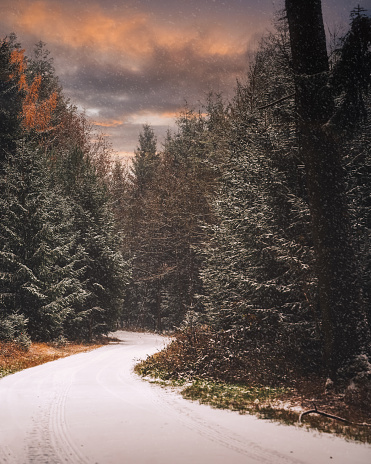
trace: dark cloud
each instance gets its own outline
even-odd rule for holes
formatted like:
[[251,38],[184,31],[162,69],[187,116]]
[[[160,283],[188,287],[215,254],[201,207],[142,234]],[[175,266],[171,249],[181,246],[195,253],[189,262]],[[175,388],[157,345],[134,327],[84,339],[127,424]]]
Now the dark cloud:
[[[99,110],[99,118],[103,121],[115,121],[120,120],[126,123],[128,130],[121,128],[122,135],[126,132],[130,139],[133,134],[137,140],[138,126],[135,130],[129,125],[131,115],[145,112],[152,114],[174,113],[180,110],[186,98],[190,103],[195,103],[206,95],[210,90],[227,93],[234,86],[236,77],[243,74],[247,66],[246,50],[234,55],[202,55],[197,48],[197,44],[186,44],[175,49],[167,47],[155,46],[151,54],[139,69],[131,69],[125,66],[123,58],[118,57],[115,63],[98,62],[93,55],[82,54],[79,60],[80,66],[71,70],[68,64],[64,67],[61,59],[57,68],[68,70],[59,75],[64,88],[68,95],[86,109],[92,108]],[[167,125],[155,129],[162,134],[166,131]],[[115,132],[115,142],[118,136],[117,129],[109,129],[110,133]]]

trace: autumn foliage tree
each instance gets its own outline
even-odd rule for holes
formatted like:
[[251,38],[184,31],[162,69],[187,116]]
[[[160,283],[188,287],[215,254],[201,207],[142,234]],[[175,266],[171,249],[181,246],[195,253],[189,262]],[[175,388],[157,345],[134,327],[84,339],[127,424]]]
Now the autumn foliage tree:
[[30,130],[34,130],[37,132],[44,132],[51,129],[52,116],[57,106],[58,96],[56,91],[43,100],[40,99],[40,90],[42,79],[42,75],[36,75],[29,84],[26,73],[27,67],[27,63],[24,56],[25,50],[14,49],[10,55],[10,63],[14,70],[9,77],[11,79],[16,78],[18,81],[18,89],[23,95],[21,119],[25,129]]

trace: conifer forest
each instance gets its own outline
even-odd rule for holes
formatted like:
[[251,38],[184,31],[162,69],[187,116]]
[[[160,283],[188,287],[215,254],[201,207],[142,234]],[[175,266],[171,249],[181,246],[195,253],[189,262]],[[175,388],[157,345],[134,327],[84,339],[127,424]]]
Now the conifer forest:
[[185,106],[163,143],[159,143],[151,125],[144,124],[131,164],[120,163],[107,139],[94,131],[89,120],[64,94],[45,43],[39,42],[33,50],[24,50],[14,33],[0,39],[0,340],[17,342],[26,349],[32,341],[62,342],[93,340],[120,327],[174,333],[182,355],[171,367],[174,374],[187,370],[195,375],[238,381],[268,382],[287,378],[294,372],[307,375],[324,371],[333,381],[355,379],[366,384],[371,399],[371,179],[371,94],[371,16],[359,6],[350,12],[348,32],[326,43],[320,0],[305,2],[286,0],[286,9],[275,17],[273,31],[265,34],[248,65],[248,72],[236,83],[232,99],[212,91],[198,107]]

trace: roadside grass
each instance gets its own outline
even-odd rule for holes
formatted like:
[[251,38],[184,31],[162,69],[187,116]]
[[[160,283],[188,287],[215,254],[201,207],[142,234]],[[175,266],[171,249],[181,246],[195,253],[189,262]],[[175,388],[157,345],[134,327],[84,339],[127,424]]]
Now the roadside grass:
[[25,349],[14,343],[10,342],[0,342],[0,378],[10,374],[54,360],[75,354],[92,350],[100,347],[104,344],[80,344],[68,343],[62,346],[44,343],[32,343],[29,349]]
[[314,385],[317,385],[320,379],[299,383],[297,388],[281,386],[275,387],[256,384],[249,385],[247,382],[237,383],[185,375],[180,375],[171,370],[167,362],[163,362],[166,349],[149,357],[135,366],[134,371],[147,381],[175,389],[186,399],[209,405],[214,408],[231,410],[243,414],[252,414],[264,419],[287,425],[302,427],[308,430],[312,429],[320,432],[334,434],[350,440],[365,443],[371,443],[371,427],[367,427],[342,423],[336,420],[316,415],[306,415],[299,424],[299,419],[302,412],[312,408],[315,400],[320,410],[345,416],[351,421],[358,422],[366,418],[361,418],[350,411],[341,410],[342,400],[334,394],[323,398],[316,393]]

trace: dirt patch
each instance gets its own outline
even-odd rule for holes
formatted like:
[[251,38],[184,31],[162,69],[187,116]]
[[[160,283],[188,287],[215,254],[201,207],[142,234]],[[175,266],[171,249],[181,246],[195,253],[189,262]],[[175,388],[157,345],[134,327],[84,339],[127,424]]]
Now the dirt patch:
[[33,343],[28,350],[26,350],[16,344],[7,342],[0,342],[0,378],[18,371],[71,355],[92,350],[100,347],[105,343],[95,344],[78,344],[68,343],[62,346],[44,343]]

